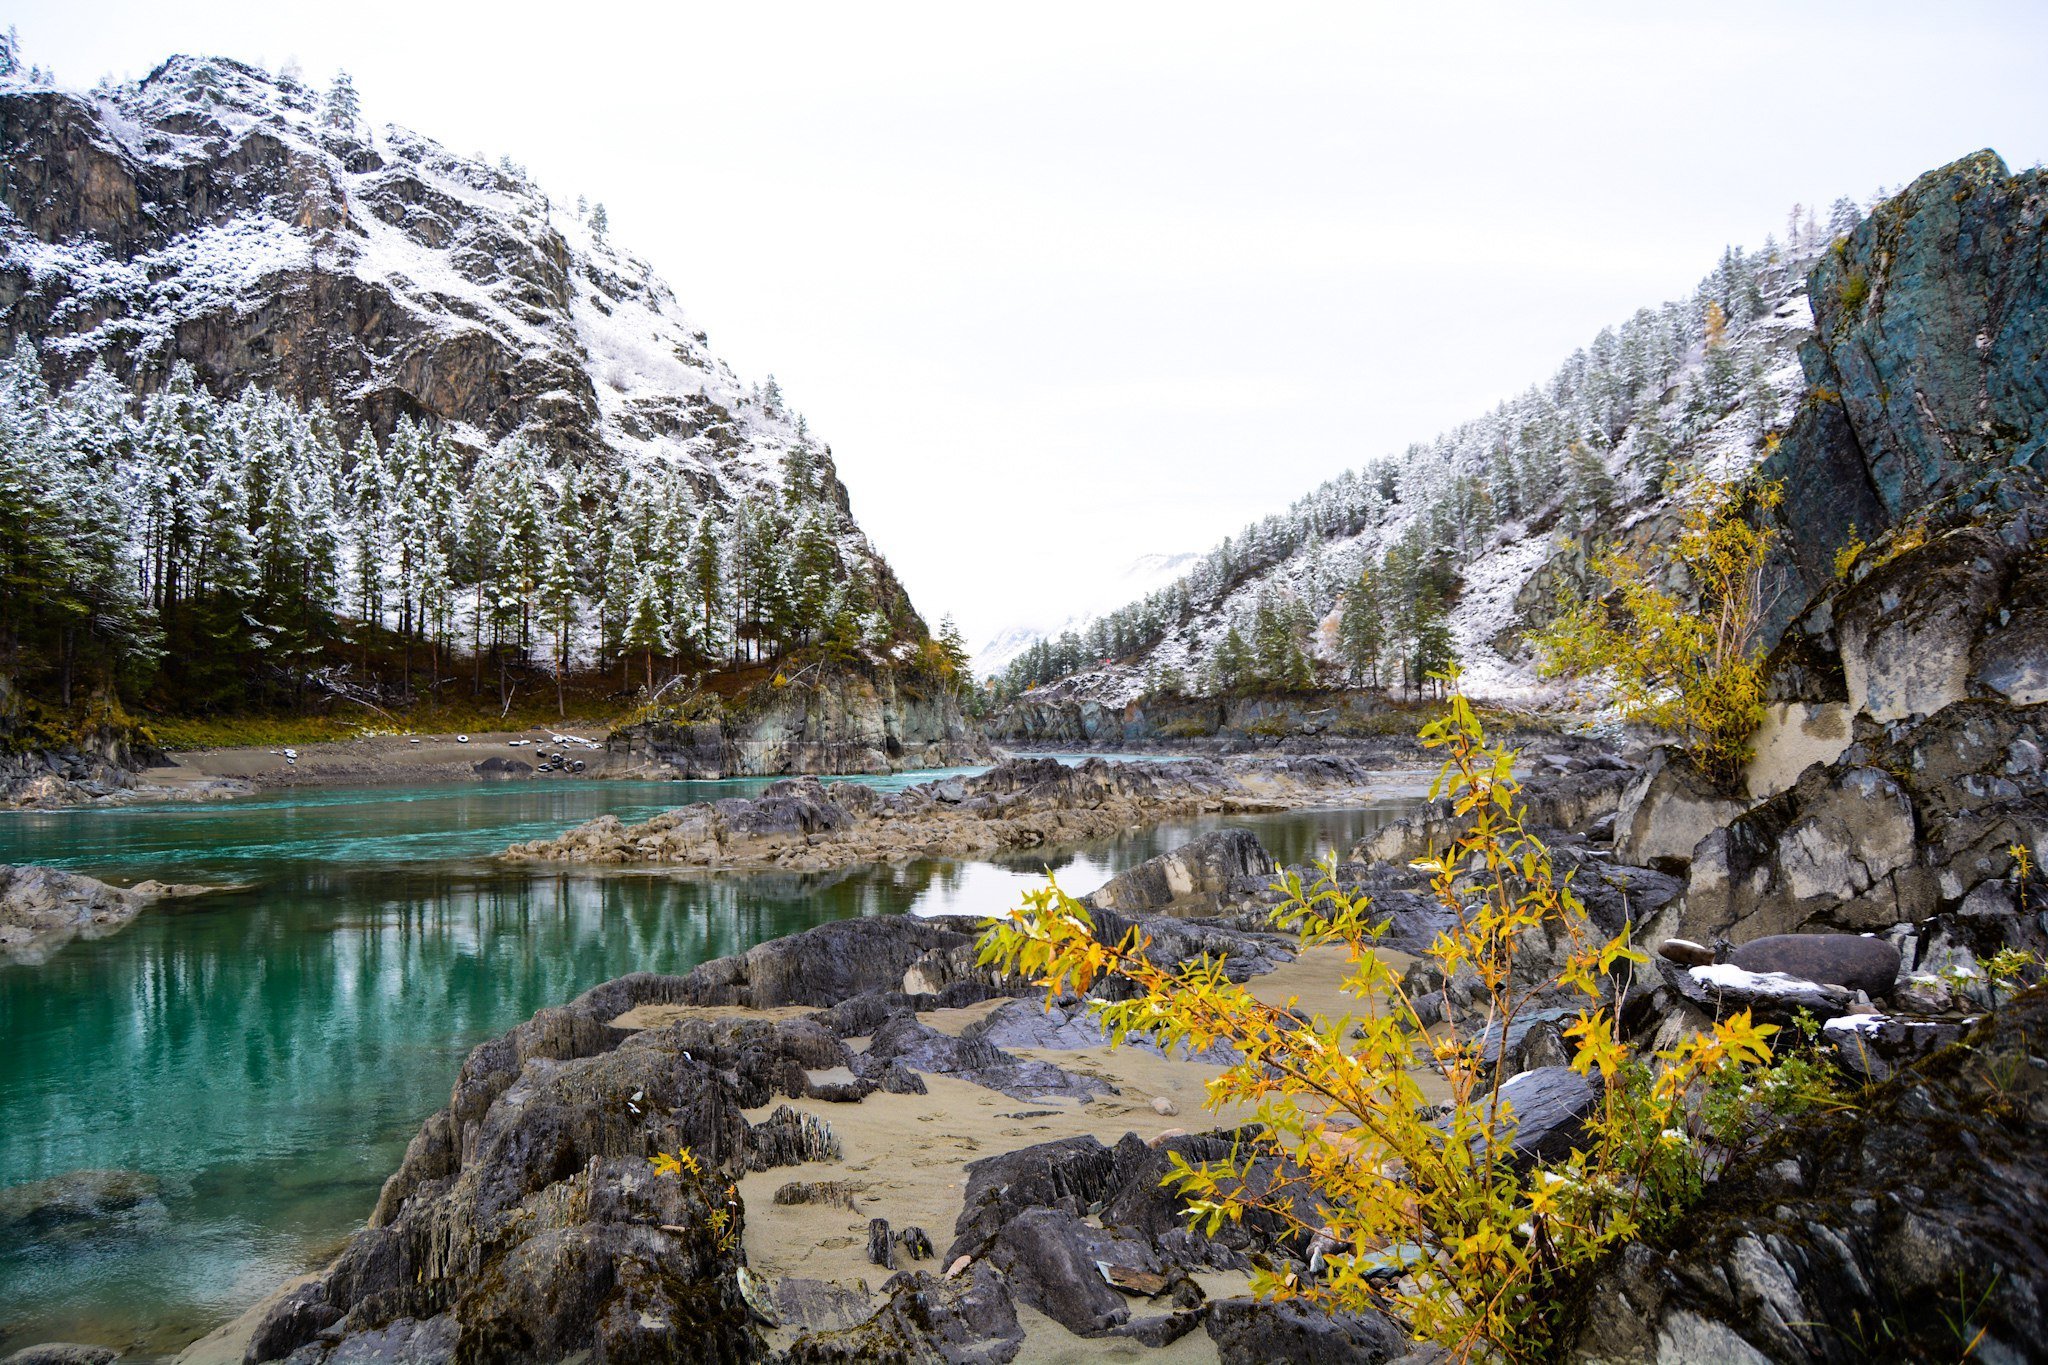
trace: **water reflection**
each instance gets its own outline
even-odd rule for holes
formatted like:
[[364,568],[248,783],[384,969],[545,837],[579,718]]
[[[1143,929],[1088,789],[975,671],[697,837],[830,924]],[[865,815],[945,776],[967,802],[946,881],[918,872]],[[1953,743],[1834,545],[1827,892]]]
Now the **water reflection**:
[[833,918],[898,913],[999,913],[1050,869],[1076,893],[1219,824],[1248,825],[1285,861],[1346,845],[1409,803],[1397,798],[1369,808],[1182,823],[1083,846],[983,862],[926,862],[819,873],[749,875],[499,868],[483,855],[611,809],[630,820],[674,804],[694,785],[728,796],[747,783],[522,785],[336,793],[181,810],[90,811],[0,824],[0,861],[46,861],[116,875],[248,881],[246,893],[166,905],[111,939],[73,943],[43,966],[0,971],[0,1187],[82,1168],[135,1168],[163,1181],[163,1206],[117,1225],[0,1244],[0,1354],[37,1339],[97,1340],[147,1354],[181,1345],[327,1251],[363,1217],[423,1116],[443,1102],[466,1050],[536,1011],[629,970],[676,971]]

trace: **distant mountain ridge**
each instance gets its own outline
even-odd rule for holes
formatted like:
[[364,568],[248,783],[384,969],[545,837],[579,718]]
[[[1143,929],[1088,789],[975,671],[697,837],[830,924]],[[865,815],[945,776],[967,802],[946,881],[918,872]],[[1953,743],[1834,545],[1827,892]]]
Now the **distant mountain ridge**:
[[976,678],[994,678],[1033,644],[1086,630],[1099,617],[1132,600],[1146,596],[1180,578],[1200,557],[1194,552],[1172,554],[1144,554],[1131,561],[1115,578],[1105,581],[1063,619],[1053,624],[1011,624],[991,634],[977,649],[969,664]]

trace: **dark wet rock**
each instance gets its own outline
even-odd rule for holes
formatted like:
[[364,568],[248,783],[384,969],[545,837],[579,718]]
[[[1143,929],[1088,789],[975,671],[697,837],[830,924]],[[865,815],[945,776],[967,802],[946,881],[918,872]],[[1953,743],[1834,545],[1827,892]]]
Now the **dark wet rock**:
[[1738,945],[1729,955],[1728,962],[1749,972],[1778,973],[1863,992],[1872,997],[1889,996],[1902,964],[1899,949],[1883,939],[1847,934],[1795,934],[1767,936]]
[[1079,1336],[1099,1336],[1128,1322],[1132,1314],[1125,1296],[1107,1282],[1096,1263],[1111,1262],[1159,1274],[1165,1267],[1146,1244],[1092,1227],[1070,1211],[1043,1207],[1028,1209],[1005,1222],[976,1255],[976,1264],[985,1264],[1003,1273],[1018,1301],[1036,1308]]
[[782,1365],[921,1365],[935,1361],[950,1365],[1003,1365],[1016,1357],[1024,1336],[1005,1277],[978,1263],[959,1276],[944,1279],[921,1271],[899,1272],[882,1286],[888,1301],[862,1323],[839,1331],[806,1333],[777,1358]]
[[1115,1168],[1114,1152],[1092,1136],[1079,1136],[1030,1146],[967,1163],[963,1211],[955,1222],[955,1240],[945,1257],[949,1262],[962,1254],[975,1254],[979,1245],[1017,1215],[1031,1208],[1049,1208],[1082,1213],[1102,1196]]
[[119,1351],[103,1346],[59,1342],[34,1345],[12,1353],[0,1360],[0,1365],[110,1365],[119,1358]]
[[[1227,978],[1238,983],[1270,971],[1294,958],[1292,937],[1276,933],[1237,929],[1211,920],[1185,920],[1159,914],[1135,919],[1105,908],[1095,911],[1092,917],[1095,936],[1104,943],[1120,942],[1135,928],[1148,942],[1146,956],[1159,966],[1178,966],[1205,956],[1223,961]],[[1099,994],[1112,995],[1107,985],[1098,988]]]
[[1582,1362],[1670,1360],[1854,1362],[1954,1358],[1974,1339],[1973,1360],[2035,1359],[2048,1335],[2048,1306],[2035,1275],[2048,1235],[2048,993],[2035,989],[1978,1027],[1963,1046],[1943,1050],[1902,1071],[1849,1110],[1802,1116],[1714,1184],[1665,1245],[1632,1245],[1585,1286],[1583,1318],[1562,1358]]
[[1489,1024],[1478,1034],[1482,1057],[1489,1065],[1500,1065],[1505,1074],[1510,1076],[1544,1067],[1567,1066],[1573,1053],[1563,1038],[1563,1029],[1576,1019],[1581,1011],[1575,1007],[1550,1007],[1524,1010],[1505,1029],[1505,1048],[1502,1039],[1502,1031],[1497,1024]]
[[502,756],[492,756],[472,765],[472,771],[475,776],[488,779],[504,779],[530,777],[534,771],[533,765],[523,761]]
[[1886,1081],[1901,1068],[1961,1040],[1968,1030],[1959,1022],[1906,1019],[1879,1014],[1842,1016],[1827,1021],[1821,1036],[1824,1047],[1838,1065],[1851,1076],[1870,1081]]
[[[794,1004],[834,1007],[870,992],[901,992],[906,973],[933,952],[972,952],[980,931],[980,921],[963,917],[878,916],[830,922],[799,934],[768,941],[744,953],[700,965],[684,979],[675,996],[677,1003],[735,1005],[762,1008]],[[982,972],[965,992],[955,987],[946,998],[953,1005],[1014,991],[997,983],[992,973]]]
[[[293,1288],[270,1308],[256,1327],[245,1350],[244,1360],[251,1363],[284,1359],[343,1317],[342,1309],[331,1303],[327,1284],[315,1282]],[[323,1361],[327,1347],[312,1347]]]
[[[462,1359],[554,1360],[582,1349],[611,1356],[687,1349],[740,1358],[754,1339],[735,1278],[737,1245],[714,1226],[744,1216],[725,1192],[736,1173],[831,1156],[837,1146],[820,1120],[784,1107],[752,1125],[743,1114],[811,1067],[845,1058],[841,1043],[813,1020],[691,1019],[635,1033],[608,1022],[638,1005],[685,1001],[695,990],[689,979],[642,974],[606,984],[476,1049],[465,1063],[447,1107],[423,1125],[364,1228],[311,1286],[269,1315],[258,1334],[274,1358],[309,1344],[339,1349],[402,1318],[452,1317]],[[656,1175],[648,1157],[688,1149],[705,1174]]]
[[1410,1350],[1408,1334],[1383,1314],[1331,1311],[1292,1300],[1278,1302],[1248,1298],[1214,1299],[1209,1305],[1205,1328],[1217,1347],[1222,1365],[1264,1365],[1284,1361],[1297,1365],[1376,1365],[1397,1359]]
[[1583,1119],[1592,1109],[1599,1095],[1588,1080],[1569,1065],[1552,1065],[1516,1074],[1500,1086],[1499,1098],[1511,1106],[1514,1126],[1513,1147],[1518,1162],[1532,1163],[1564,1158],[1583,1138]]
[[776,1283],[772,1296],[774,1312],[783,1325],[802,1331],[835,1331],[850,1327],[867,1319],[872,1311],[868,1295],[858,1290],[827,1281],[787,1276]]
[[886,1219],[876,1218],[869,1221],[866,1254],[870,1263],[888,1269],[895,1269],[894,1239],[891,1234],[890,1225]]
[[[1001,1048],[1068,1050],[1106,1046],[1108,1037],[1094,1015],[1089,999],[1068,995],[1045,1003],[1031,997],[1006,1003],[962,1030],[962,1039],[983,1041]],[[1193,1059],[1216,1065],[1230,1065],[1238,1056],[1229,1044],[1219,1041]],[[1121,1045],[1163,1055],[1162,1050],[1151,1041],[1135,1034],[1127,1036]]]
[[348,1337],[330,1349],[320,1342],[304,1348],[288,1359],[287,1365],[440,1365],[454,1360],[459,1336],[457,1324],[451,1315],[443,1314],[424,1320],[402,1317],[383,1328],[370,1330]]
[[1192,904],[1213,908],[1227,894],[1239,891],[1257,892],[1273,879],[1276,869],[1272,859],[1253,834],[1240,828],[1210,832],[1114,877],[1083,900],[1092,909],[1110,909],[1127,915]]
[[906,1255],[913,1260],[931,1259],[936,1253],[935,1248],[928,1235],[922,1227],[911,1226],[897,1231],[894,1235],[896,1241]]
[[[1165,1182],[1175,1156],[1193,1165],[1225,1158],[1252,1133],[1176,1134],[1155,1146],[1129,1133],[1111,1147],[1090,1136],[1061,1139],[982,1159],[966,1166],[967,1188],[954,1239],[944,1258],[949,1262],[965,1254],[981,1259],[991,1239],[1016,1218],[1037,1209],[1077,1217],[1096,1211],[1104,1230],[1153,1252],[1160,1264],[1184,1271],[1248,1269],[1247,1253],[1273,1249],[1292,1235],[1280,1216],[1254,1209],[1243,1220],[1223,1226],[1213,1238],[1189,1228],[1183,1198]],[[1277,1158],[1255,1159],[1247,1188],[1262,1190],[1280,1169]]]
[[69,1225],[101,1226],[163,1212],[160,1180],[145,1172],[117,1170],[79,1170],[0,1189],[0,1236],[30,1237]]
[[1107,1083],[1066,1071],[1051,1063],[1017,1058],[982,1040],[945,1034],[906,1014],[895,1016],[880,1026],[872,1037],[867,1051],[855,1060],[855,1069],[863,1078],[878,1080],[893,1066],[924,1074],[951,1075],[1020,1099],[1058,1097],[1085,1100],[1114,1091]]

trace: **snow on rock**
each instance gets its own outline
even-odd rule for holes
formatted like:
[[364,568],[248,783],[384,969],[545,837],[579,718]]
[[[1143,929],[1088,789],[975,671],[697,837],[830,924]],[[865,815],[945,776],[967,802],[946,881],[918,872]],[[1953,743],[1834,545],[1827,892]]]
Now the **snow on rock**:
[[704,495],[724,501],[772,489],[786,452],[807,440],[794,413],[726,366],[653,270],[515,170],[459,155],[405,128],[336,128],[323,119],[321,93],[237,60],[176,56],[138,81],[82,93],[0,77],[9,126],[30,130],[0,179],[0,284],[20,297],[9,318],[69,379],[98,357],[150,387],[180,358],[195,362],[210,388],[229,393],[252,381],[324,402],[385,432],[399,412],[428,417],[491,441],[522,430],[550,448],[687,474]]

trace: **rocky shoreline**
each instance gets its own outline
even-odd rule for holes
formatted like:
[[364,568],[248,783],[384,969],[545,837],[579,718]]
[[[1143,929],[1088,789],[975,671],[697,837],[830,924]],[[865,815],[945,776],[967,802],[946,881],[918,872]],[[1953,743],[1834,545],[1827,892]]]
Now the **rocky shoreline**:
[[508,861],[805,870],[935,857],[972,857],[1098,838],[1148,824],[1197,815],[1258,813],[1362,798],[1387,784],[1388,774],[1346,758],[1296,757],[1162,763],[1126,763],[1094,758],[1072,767],[1050,758],[1010,759],[977,776],[945,778],[888,795],[857,784],[824,784],[812,777],[778,782],[757,798],[695,802],[631,827],[607,815],[553,839],[516,844],[503,855]]
[[[1178,1360],[1434,1361],[1392,1319],[1252,1299],[1245,1274],[1254,1263],[1306,1272],[1309,1247],[1253,1222],[1202,1236],[1159,1182],[1173,1156],[1197,1161],[1226,1151],[1244,1114],[1199,1112],[1220,1057],[1168,1057],[1141,1045],[1109,1050],[1080,998],[1046,1002],[976,964],[977,921],[886,917],[835,922],[672,977],[640,974],[610,982],[476,1050],[342,1257],[248,1323],[247,1361],[554,1360],[570,1356],[798,1361],[1081,1360],[1112,1354]],[[1617,985],[1640,1045],[1663,1045],[1739,1007],[1785,1022],[1802,1005],[1836,1016],[1822,1039],[1845,1073],[1883,1083],[1850,1111],[1796,1120],[1770,1141],[1771,1161],[1732,1173],[1706,1206],[1728,1236],[1699,1250],[1629,1247],[1590,1296],[1572,1359],[1802,1359],[1737,1295],[1700,1276],[1765,1254],[1786,1288],[1831,1323],[1889,1311],[1926,1211],[1938,1207],[1951,1229],[1940,1263],[2048,1237],[2032,1197],[2048,1110],[2033,1100],[2047,992],[2034,991],[1981,1024],[1985,1000],[1927,1000],[1922,959],[1854,932],[1670,943],[1650,967]],[[1269,930],[1275,865],[1247,831],[1223,829],[1127,872],[1087,897],[1105,937],[1141,925],[1166,961],[1213,955],[1266,998],[1332,1016],[1345,1012],[1341,955]],[[1614,835],[1649,785],[1640,771],[1589,765],[1530,784],[1531,813],[1599,928],[1672,922],[1693,874],[1620,862]],[[1537,1010],[1500,1044],[1521,1118],[1516,1143],[1539,1155],[1569,1146],[1596,1093],[1570,1067],[1562,1019]],[[1391,920],[1384,946],[1398,967],[1437,932],[1443,912],[1404,856],[1438,837],[1441,815],[1428,809],[1361,842],[1338,872]],[[1858,1151],[1891,1162],[1943,1124],[1989,1122],[1971,1178],[2020,1183],[1981,1206],[1960,1176],[1905,1186],[1853,1176]],[[2015,1060],[2015,1099],[1981,1122],[1983,1084],[1946,1044],[1959,1040]],[[2031,1341],[2025,1283],[1995,1294],[1998,1341]],[[1766,1208],[1816,1231],[1744,1241]],[[1445,1024],[1469,1035],[1483,1026],[1450,990]],[[697,1168],[658,1176],[649,1158],[685,1147]]]
[[141,912],[162,901],[220,893],[237,888],[144,881],[126,889],[90,877],[49,867],[0,865],[0,967],[12,962],[32,965],[44,962],[75,938],[102,938],[126,928]]

